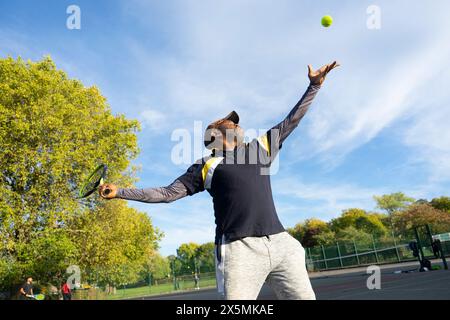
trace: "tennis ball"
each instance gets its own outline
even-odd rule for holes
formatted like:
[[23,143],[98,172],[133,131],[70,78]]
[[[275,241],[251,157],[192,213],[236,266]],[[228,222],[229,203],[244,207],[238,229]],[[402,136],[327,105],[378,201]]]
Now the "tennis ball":
[[322,26],[327,27],[331,26],[332,22],[333,22],[333,18],[331,16],[327,15],[323,17],[321,21]]

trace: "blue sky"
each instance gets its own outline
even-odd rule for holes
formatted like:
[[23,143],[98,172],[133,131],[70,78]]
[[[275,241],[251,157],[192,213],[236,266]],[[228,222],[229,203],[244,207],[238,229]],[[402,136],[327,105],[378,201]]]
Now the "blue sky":
[[[176,165],[171,160],[171,151],[176,143],[170,139],[173,130],[183,128],[193,133],[194,121],[202,121],[204,125],[234,109],[239,112],[243,128],[265,129],[280,121],[297,101],[308,84],[306,65],[310,63],[316,67],[336,59],[343,65],[329,76],[309,112],[293,135],[288,138],[280,155],[280,170],[271,178],[275,201],[282,222],[286,227],[311,217],[328,220],[340,214],[342,209],[353,207],[375,210],[372,195],[401,191],[416,198],[429,198],[446,194],[450,185],[450,92],[447,87],[450,77],[450,2],[433,0],[433,5],[422,1],[266,1],[262,0],[194,1],[111,1],[0,1],[0,57],[11,55],[36,60],[49,53],[60,68],[87,85],[97,85],[108,100],[114,113],[123,113],[142,122],[143,130],[139,134],[140,156],[135,162],[141,166],[139,187],[167,185],[186,170],[187,164]],[[171,204],[130,204],[150,215],[155,225],[165,232],[161,252],[166,255],[174,253],[179,244],[190,241],[201,242],[213,241],[214,222],[211,198],[206,192]],[[81,30],[66,29],[66,8],[73,3],[81,8]],[[368,5],[377,4],[381,10],[381,30],[369,30],[366,25]],[[334,24],[328,30],[320,26],[320,19],[325,13],[333,16]]]

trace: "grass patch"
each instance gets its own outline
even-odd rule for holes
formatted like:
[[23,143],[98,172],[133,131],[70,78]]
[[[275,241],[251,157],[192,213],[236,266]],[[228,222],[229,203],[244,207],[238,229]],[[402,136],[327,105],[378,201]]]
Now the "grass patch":
[[[110,300],[125,299],[141,297],[164,294],[169,293],[175,293],[178,291],[190,290],[194,290],[195,286],[194,281],[189,281],[183,280],[179,282],[179,289],[175,291],[173,282],[166,283],[155,285],[142,287],[132,288],[117,289],[116,294],[112,295],[107,295],[106,299]],[[207,278],[205,279],[201,279],[199,286],[201,288],[208,288],[216,286],[216,278]]]

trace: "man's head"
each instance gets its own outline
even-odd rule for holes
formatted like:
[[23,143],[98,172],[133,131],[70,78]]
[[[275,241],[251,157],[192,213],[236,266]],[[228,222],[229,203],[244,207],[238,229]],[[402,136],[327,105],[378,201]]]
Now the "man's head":
[[32,277],[28,277],[26,280],[27,283],[30,284],[34,281],[33,280]]
[[224,150],[232,150],[237,146],[243,143],[244,139],[244,131],[239,125],[239,118],[238,114],[234,111],[230,112],[226,117],[213,122],[206,128],[204,139],[205,147],[209,149]]

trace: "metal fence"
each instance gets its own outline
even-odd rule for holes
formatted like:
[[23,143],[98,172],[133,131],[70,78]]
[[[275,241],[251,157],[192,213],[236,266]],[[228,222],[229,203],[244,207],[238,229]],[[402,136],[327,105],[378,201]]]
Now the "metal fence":
[[[321,246],[305,248],[306,254],[306,263],[309,271],[319,271],[346,268],[376,264],[384,264],[411,261],[417,261],[409,247],[410,239],[388,238],[376,239],[372,236],[372,241],[360,242],[355,241],[337,242],[333,245],[329,246]],[[100,300],[107,299],[129,299],[147,296],[164,294],[177,292],[181,291],[215,287],[216,281],[214,272],[201,273],[197,282],[192,274],[172,276],[162,279],[152,279],[150,284],[141,283],[130,285],[120,286],[116,288],[101,288],[93,286],[82,290],[74,290],[74,299],[91,300],[96,299]],[[439,238],[442,242],[442,247],[445,254],[450,256],[450,242],[443,238]],[[426,244],[422,248],[426,257],[433,257],[433,252],[430,246]]]
[[[338,242],[334,245],[328,246],[321,246],[306,248],[306,263],[309,271],[320,271],[324,270],[337,269],[376,264],[381,264],[394,263],[418,260],[413,254],[409,247],[409,241],[394,238],[390,239],[378,239],[372,238],[372,242],[359,243],[355,241],[345,242]],[[441,243],[445,255],[450,255],[450,241],[446,241]],[[433,252],[430,246],[423,246],[424,255],[428,257],[433,257]]]
[[196,290],[206,288],[215,287],[216,285],[215,273],[201,273],[196,281],[193,275],[177,275],[175,278],[173,277],[161,279],[154,279],[148,284],[141,284],[125,285],[112,288],[98,287],[94,285],[86,286],[81,289],[77,289],[73,291],[73,299],[78,300],[100,300],[123,299],[130,299],[155,295],[167,294],[177,292],[189,290]]

